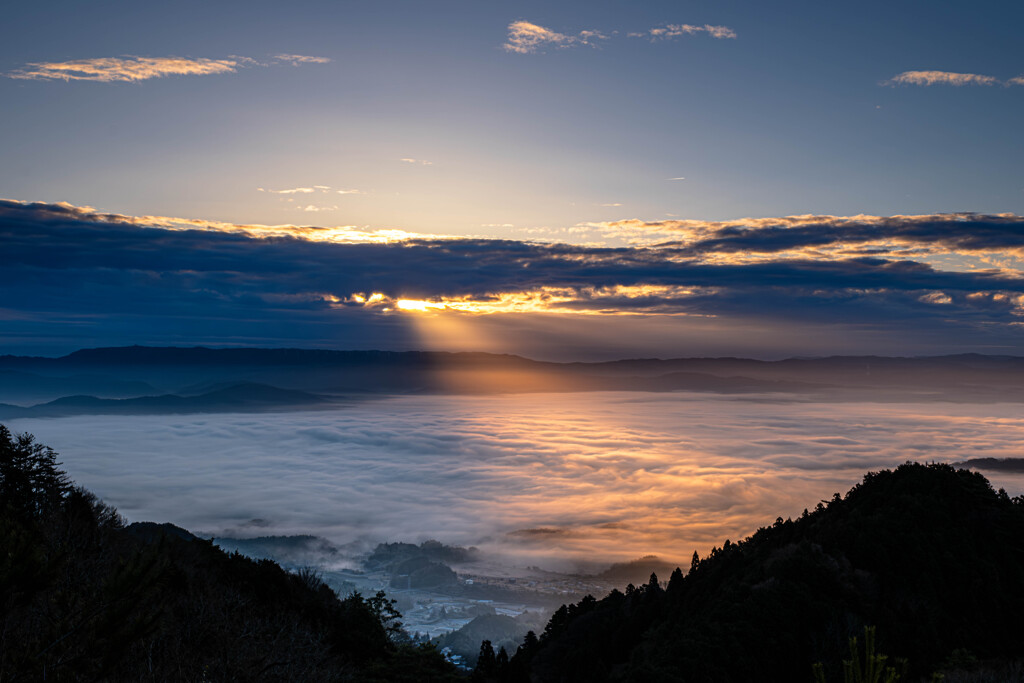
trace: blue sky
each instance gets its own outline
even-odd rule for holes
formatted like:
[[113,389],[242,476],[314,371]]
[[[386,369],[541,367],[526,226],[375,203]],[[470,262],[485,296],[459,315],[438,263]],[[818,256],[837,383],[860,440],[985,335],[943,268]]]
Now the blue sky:
[[[21,202],[67,203],[125,217],[159,216],[249,225],[349,226],[366,234],[387,230],[433,236],[461,236],[639,249],[692,229],[672,221],[725,221],[805,215],[890,217],[971,212],[988,216],[1024,213],[1024,48],[1019,38],[1024,6],[1008,2],[950,3],[673,2],[565,3],[436,2],[39,3],[8,7],[0,34],[0,147],[0,197]],[[1004,242],[965,252],[945,240],[943,250],[887,251],[887,263],[902,259],[944,270],[999,268],[1004,281],[983,291],[1016,301],[1019,258]],[[437,303],[525,290],[517,279],[480,287],[375,286],[328,293],[337,299],[378,290],[390,300],[416,298]],[[7,289],[8,320],[33,314],[47,325],[15,330],[0,343],[11,349],[39,343],[62,349],[78,334],[54,325],[55,313],[19,304],[20,291]],[[735,346],[735,327],[703,345],[688,344],[676,332],[650,333],[652,354]],[[90,341],[130,343],[141,337],[141,322],[122,316],[100,323]],[[925,348],[884,324],[881,312],[864,350]],[[265,336],[211,332],[199,314],[184,341],[261,344]],[[970,340],[936,323],[921,328],[936,348],[967,348]],[[790,340],[793,321],[761,304],[759,327]],[[1017,313],[1007,313],[992,346],[1014,350]],[[73,289],[96,274],[55,270],[42,277]],[[398,338],[358,332],[333,341],[368,347]],[[745,325],[749,312],[704,307],[701,314]],[[957,297],[933,287],[913,291],[927,303]],[[65,312],[101,315],[96,301],[78,301]],[[291,345],[329,344],[332,338],[295,336]],[[773,353],[808,352],[807,345],[780,343]],[[863,258],[801,252],[800,259]],[[624,286],[595,276],[586,286]],[[679,321],[629,318],[640,326]],[[617,320],[615,334],[630,338],[625,321]],[[661,286],[667,281],[653,276],[639,284]]]

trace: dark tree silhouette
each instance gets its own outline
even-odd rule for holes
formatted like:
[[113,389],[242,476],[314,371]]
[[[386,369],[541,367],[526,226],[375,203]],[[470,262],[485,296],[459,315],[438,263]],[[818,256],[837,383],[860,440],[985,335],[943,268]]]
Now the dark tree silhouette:
[[671,574],[666,590],[670,592],[674,592],[682,588],[684,576],[680,567],[676,567]]
[[494,680],[497,673],[497,659],[490,639],[482,641],[480,650],[472,676],[473,682],[481,682]]
[[71,488],[69,480],[57,461],[57,454],[50,448],[37,443],[32,435],[27,434],[13,435],[5,425],[0,425],[0,506],[6,509],[8,514],[16,515],[24,519],[38,519],[56,510]]

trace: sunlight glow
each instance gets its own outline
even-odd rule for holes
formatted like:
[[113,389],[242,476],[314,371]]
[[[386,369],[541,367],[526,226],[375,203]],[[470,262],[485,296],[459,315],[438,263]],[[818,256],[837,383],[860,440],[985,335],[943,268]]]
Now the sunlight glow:
[[683,311],[680,307],[685,299],[714,293],[714,288],[659,285],[616,285],[604,287],[542,287],[525,291],[512,291],[452,297],[442,297],[432,300],[394,299],[381,293],[375,293],[368,298],[362,293],[351,295],[347,301],[370,307],[388,306],[400,311],[418,313],[455,312],[476,315],[485,315],[503,313],[549,313],[591,315],[629,315],[650,314],[711,316]]
[[423,312],[434,309],[444,309],[446,304],[440,303],[436,303],[425,301],[402,299],[397,301],[395,305],[399,310]]

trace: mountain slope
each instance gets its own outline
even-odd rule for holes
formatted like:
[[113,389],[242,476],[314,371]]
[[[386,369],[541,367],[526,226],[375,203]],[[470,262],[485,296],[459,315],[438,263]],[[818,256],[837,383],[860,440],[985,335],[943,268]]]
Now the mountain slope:
[[983,659],[1024,657],[1024,500],[993,491],[982,475],[944,465],[906,464],[894,470],[868,474],[861,485],[795,521],[780,520],[736,545],[728,541],[684,576],[676,572],[665,587],[656,582],[564,607],[554,614],[538,644],[522,648],[497,680],[568,681],[691,681],[810,680],[812,663],[822,662],[832,678],[841,677],[840,660],[848,655],[848,639],[875,625],[883,653],[908,660],[911,674],[922,675],[933,671],[957,649],[965,649]]
[[381,683],[460,680],[455,671],[435,650],[404,644],[392,605],[382,594],[367,599],[355,593],[341,599],[312,573],[290,574],[270,560],[253,561],[238,554],[229,555],[178,527],[150,523],[126,525],[116,512],[82,489],[73,487],[57,466],[56,454],[24,435],[13,435],[0,424],[0,660],[0,681],[341,681]]

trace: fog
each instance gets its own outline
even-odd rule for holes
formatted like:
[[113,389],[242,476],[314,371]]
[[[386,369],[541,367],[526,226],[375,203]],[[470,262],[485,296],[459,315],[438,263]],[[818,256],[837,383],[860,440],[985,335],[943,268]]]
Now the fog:
[[[27,431],[56,450],[72,478],[118,508],[131,521],[169,521],[201,534],[225,535],[316,534],[357,549],[381,541],[437,541],[477,546],[517,565],[537,564],[561,570],[576,563],[618,561],[652,553],[681,563],[728,538],[735,541],[780,517],[794,516],[858,482],[866,471],[895,466],[907,460],[948,462],[1017,456],[1024,432],[1019,404],[821,404],[728,398],[694,394],[591,393],[472,397],[394,397],[327,411],[179,416],[88,416],[10,421],[12,431]],[[1016,495],[1024,490],[1024,474],[986,471],[993,483]]]

